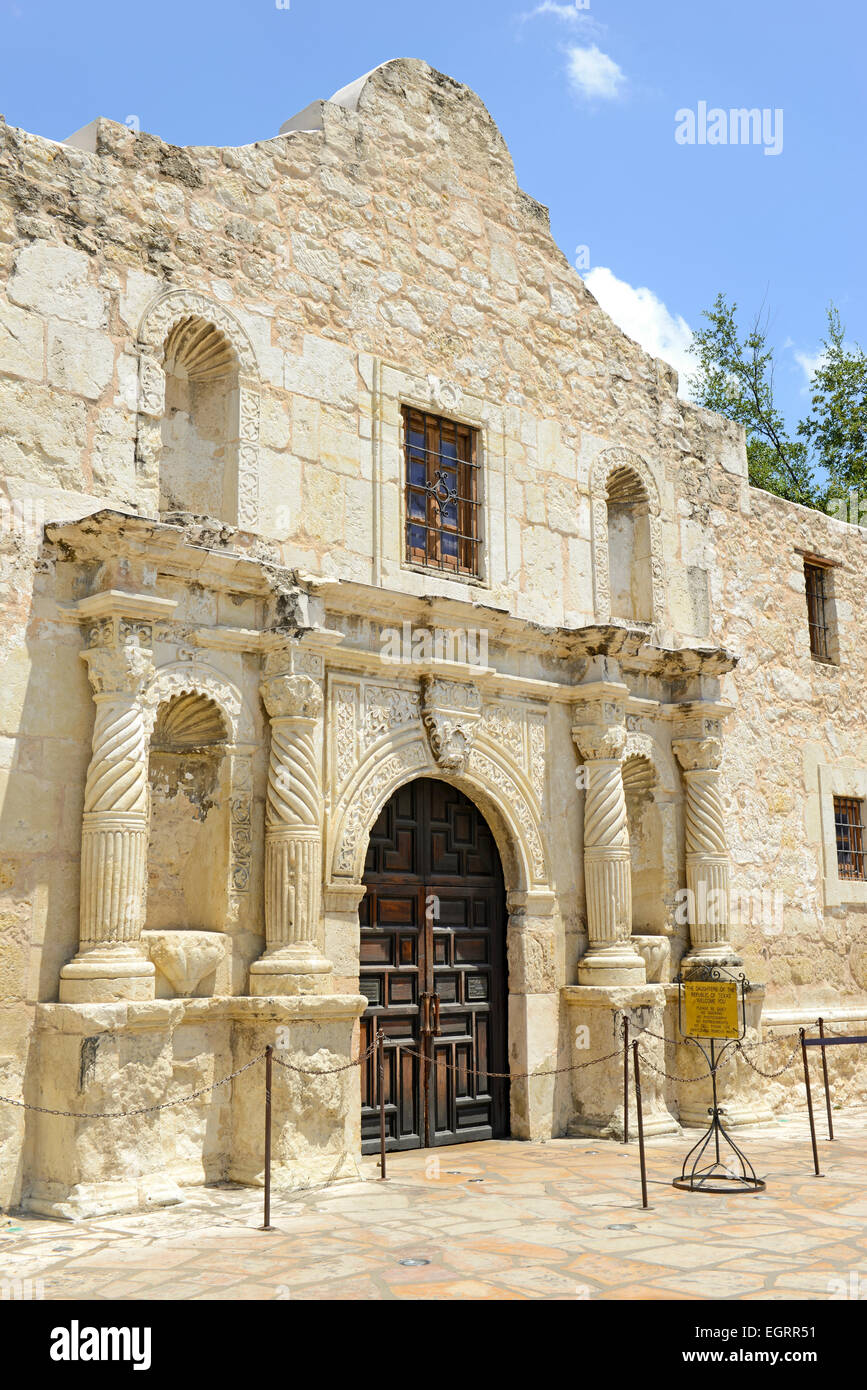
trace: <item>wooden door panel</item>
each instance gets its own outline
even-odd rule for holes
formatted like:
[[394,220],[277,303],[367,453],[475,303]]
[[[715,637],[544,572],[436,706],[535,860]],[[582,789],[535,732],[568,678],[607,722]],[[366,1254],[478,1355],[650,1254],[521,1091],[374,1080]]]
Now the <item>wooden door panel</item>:
[[[457,790],[441,782],[422,779],[403,788],[383,810],[372,833],[365,869],[366,894],[361,910],[361,991],[370,1001],[362,1022],[363,1046],[381,1026],[386,1038],[386,1130],[389,1149],[457,1143],[508,1133],[508,1081],[490,1077],[487,1071],[506,1072],[505,900],[499,858],[489,828],[475,806]],[[374,1066],[369,1064],[362,1079],[362,1150],[374,1152],[379,1143],[379,1115]],[[424,993],[439,997],[439,1036],[424,1034]],[[426,1063],[410,1055],[409,1048],[428,1059]]]

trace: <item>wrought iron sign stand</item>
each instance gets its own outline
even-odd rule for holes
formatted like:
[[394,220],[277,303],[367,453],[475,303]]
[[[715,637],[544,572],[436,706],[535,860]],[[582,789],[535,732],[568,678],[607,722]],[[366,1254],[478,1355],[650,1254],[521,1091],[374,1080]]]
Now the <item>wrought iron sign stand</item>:
[[[712,967],[686,981],[678,976],[678,1027],[685,1041],[695,1044],[707,1061],[712,1081],[712,1106],[708,1111],[711,1119],[707,1130],[684,1158],[681,1175],[673,1180],[673,1186],[685,1191],[720,1193],[757,1192],[765,1189],[766,1183],[757,1176],[751,1164],[723,1124],[721,1117],[724,1112],[718,1101],[716,1074],[718,1067],[729,1047],[736,1045],[746,1037],[746,1017],[745,998],[749,984],[742,972],[737,976],[723,967]],[[686,1033],[684,1029],[684,991],[694,984],[701,985],[723,984],[739,986],[739,1023],[734,1034],[722,1037]],[[703,1162],[712,1142],[713,1162]],[[723,1161],[724,1145],[730,1150],[727,1163]],[[709,1042],[709,1052],[703,1045]],[[717,1043],[723,1044],[717,1052]]]

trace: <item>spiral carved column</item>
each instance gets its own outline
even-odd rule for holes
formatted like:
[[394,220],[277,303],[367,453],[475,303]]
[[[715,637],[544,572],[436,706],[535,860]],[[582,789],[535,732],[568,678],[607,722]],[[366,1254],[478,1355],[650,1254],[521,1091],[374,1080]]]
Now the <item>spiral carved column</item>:
[[722,746],[718,737],[699,736],[676,739],[672,746],[682,768],[685,787],[685,849],[690,935],[690,948],[683,962],[684,966],[741,964],[729,940],[730,907],[729,886],[730,866],[719,780]]
[[90,648],[81,654],[86,663],[96,705],[91,758],[86,780],[82,831],[80,902],[80,943],[78,955],[61,970],[60,1001],[73,1003],[153,999],[155,967],[143,954],[140,942],[145,913],[148,834],[148,740],[141,694],[153,671],[150,651],[138,643],[150,640],[150,625],[131,623],[115,616],[106,618],[89,631]]
[[322,831],[323,801],[320,768],[320,755],[323,701],[321,689],[315,680],[305,674],[279,674],[262,681],[262,695],[272,722],[265,825],[265,910],[266,950],[250,968],[250,993],[258,995],[285,995],[319,990],[332,966],[323,954],[321,916]]
[[589,947],[578,967],[578,978],[581,985],[619,985],[644,984],[646,977],[644,962],[631,941],[632,917],[631,862],[625,797],[622,778],[622,755],[627,737],[622,723],[574,726],[572,734],[585,765],[584,845],[584,871]]

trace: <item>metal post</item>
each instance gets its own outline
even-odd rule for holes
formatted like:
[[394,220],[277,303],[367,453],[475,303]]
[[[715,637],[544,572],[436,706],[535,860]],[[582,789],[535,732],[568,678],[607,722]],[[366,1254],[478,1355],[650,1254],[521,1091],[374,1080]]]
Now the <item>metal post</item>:
[[[823,1074],[829,1135],[829,1140],[834,1140],[831,1101],[827,1062],[827,1054],[825,1046],[820,1049],[822,1058]],[[824,1032],[823,1017],[818,1018],[818,1025],[820,1038],[824,1041],[825,1036]]]
[[272,1130],[272,1062],[273,1048],[269,1044],[265,1051],[265,1149],[264,1172],[264,1217],[262,1231],[273,1231],[270,1219],[271,1173]]
[[805,1038],[805,1030],[802,1026],[799,1030],[801,1043],[808,1111],[810,1126],[815,1175],[820,1176],[819,1162],[812,1101],[806,1043]]
[[380,1154],[381,1180],[386,1180],[386,1128],[385,1105],[385,1074],[384,1051],[384,1031],[380,1028],[377,1033],[377,1062],[379,1093],[380,1125]]
[[633,1044],[633,1053],[639,1148],[642,1194],[642,1208],[648,1208],[646,1170],[640,1076],[639,1063],[639,1044],[637,1040]]
[[623,1143],[629,1143],[629,1019],[624,1014],[623,1023],[624,1051],[624,1108]]

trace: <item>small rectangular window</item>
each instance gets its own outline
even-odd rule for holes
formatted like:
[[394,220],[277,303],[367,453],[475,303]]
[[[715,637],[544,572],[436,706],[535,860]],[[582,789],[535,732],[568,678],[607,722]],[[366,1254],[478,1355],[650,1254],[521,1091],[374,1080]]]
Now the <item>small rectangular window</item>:
[[853,880],[866,880],[865,863],[863,815],[863,802],[856,798],[840,797],[834,796],[834,809],[838,872],[839,878]]
[[814,659],[831,664],[834,659],[832,648],[833,639],[829,585],[829,573],[826,566],[805,561],[804,568],[810,639],[810,650]]
[[408,563],[463,576],[479,577],[481,543],[478,431],[470,427],[405,406],[403,412],[405,453],[406,559]]

